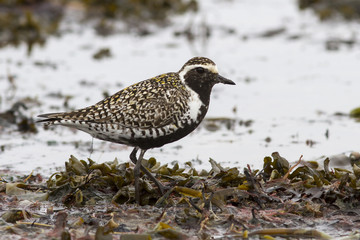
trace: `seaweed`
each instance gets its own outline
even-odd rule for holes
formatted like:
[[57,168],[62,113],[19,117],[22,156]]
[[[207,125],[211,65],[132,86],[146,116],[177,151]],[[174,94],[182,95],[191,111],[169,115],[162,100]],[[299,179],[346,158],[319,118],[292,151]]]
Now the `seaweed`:
[[29,109],[25,103],[32,99],[24,99],[24,100],[16,102],[7,110],[3,112],[0,112],[0,131],[7,128],[12,128],[10,127],[16,126],[16,128],[19,132],[24,133],[37,133],[38,131],[35,125],[35,120],[31,117],[26,116],[26,111]]
[[[360,184],[360,168],[357,161],[359,154],[352,153],[352,170],[335,168],[331,170],[329,166],[330,159],[326,158],[322,165],[312,162],[303,161],[301,156],[294,165],[276,152],[264,158],[263,169],[253,170],[248,167],[241,172],[236,168],[227,168],[210,158],[211,170],[197,171],[189,161],[182,168],[177,163],[170,167],[166,164],[162,165],[153,158],[143,161],[143,165],[157,177],[169,189],[163,196],[159,195],[154,184],[143,174],[141,178],[141,206],[135,205],[133,165],[129,163],[119,163],[117,159],[99,164],[90,159],[80,160],[72,155],[65,164],[65,170],[52,174],[45,184],[33,184],[27,181],[42,180],[30,176],[19,182],[5,182],[6,188],[0,188],[5,193],[1,199],[5,207],[0,211],[6,227],[6,235],[23,235],[30,223],[34,230],[31,234],[39,239],[54,238],[71,239],[75,236],[85,239],[109,239],[120,234],[121,239],[187,239],[194,236],[199,239],[218,238],[227,239],[240,238],[244,239],[263,238],[306,238],[329,239],[333,237],[347,236],[351,238],[358,238],[359,234],[353,231],[359,228]],[[41,203],[47,207],[46,215],[38,209]],[[23,207],[25,201],[29,204]]]
[[40,1],[0,1],[0,48],[10,45],[15,46],[25,43],[27,47],[27,53],[30,57],[35,46],[44,46],[48,38],[52,36],[58,36],[68,32],[60,28],[61,24],[66,13],[75,8],[79,11],[75,19],[82,24],[86,22],[93,24],[97,34],[103,36],[107,36],[116,32],[116,21],[121,21],[129,31],[137,33],[140,36],[145,36],[150,34],[149,25],[168,25],[172,16],[190,11],[197,11],[198,5],[196,0],[185,1],[181,0],[165,1],[122,1],[110,0],[106,1],[92,0],[81,0],[73,1],[63,0],[57,1],[44,0]]
[[359,122],[360,118],[360,107],[356,108],[350,111],[350,117],[357,119]]
[[360,3],[357,1],[353,1],[331,0],[298,0],[298,6],[301,11],[308,8],[312,9],[317,16],[322,20],[336,19],[339,16],[346,20],[357,20],[360,15]]

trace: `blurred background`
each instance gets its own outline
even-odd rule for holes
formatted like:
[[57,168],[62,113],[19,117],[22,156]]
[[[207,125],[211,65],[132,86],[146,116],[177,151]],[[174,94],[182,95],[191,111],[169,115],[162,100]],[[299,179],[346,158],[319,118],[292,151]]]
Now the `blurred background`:
[[360,127],[356,119],[349,117],[350,110],[359,107],[360,71],[359,22],[360,0],[196,0],[105,0],[58,0],[0,0],[0,169],[24,172],[34,171],[49,173],[62,166],[71,154],[80,159],[90,158],[99,162],[109,161],[118,158],[120,162],[127,161],[132,148],[91,138],[88,134],[61,126],[46,128],[41,124],[35,124],[37,115],[50,112],[67,111],[91,105],[133,83],[167,72],[178,71],[187,60],[194,56],[206,56],[216,61],[220,74],[236,82],[237,86],[215,85],[207,118],[197,130],[182,140],[147,152],[146,157],[152,156],[163,163],[185,162],[192,161],[196,167],[210,169],[208,159],[212,158],[228,167],[234,166],[260,168],[265,157],[276,151],[292,162],[304,154],[305,161],[359,150]]

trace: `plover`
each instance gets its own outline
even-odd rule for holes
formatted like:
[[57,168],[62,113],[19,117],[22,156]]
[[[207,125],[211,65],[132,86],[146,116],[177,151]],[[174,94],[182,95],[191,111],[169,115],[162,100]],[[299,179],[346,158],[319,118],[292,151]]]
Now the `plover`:
[[[38,121],[75,128],[88,133],[94,137],[103,140],[135,147],[129,157],[134,164],[135,194],[136,203],[140,204],[140,195],[139,182],[140,170],[144,172],[157,186],[163,195],[165,188],[141,163],[145,153],[148,149],[160,147],[164,145],[181,139],[198,127],[208,111],[212,87],[218,83],[235,85],[234,82],[219,75],[216,64],[208,58],[202,57],[193,57],[177,72],[172,72],[160,75],[137,83],[123,89],[113,95],[108,97],[94,105],[70,112],[42,114],[37,117],[46,118]],[[139,157],[135,156],[140,149]]]

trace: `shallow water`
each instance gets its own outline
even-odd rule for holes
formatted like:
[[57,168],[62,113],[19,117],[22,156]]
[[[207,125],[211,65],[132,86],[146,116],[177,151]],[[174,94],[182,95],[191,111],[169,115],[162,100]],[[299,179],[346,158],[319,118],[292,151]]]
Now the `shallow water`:
[[[290,161],[295,161],[302,155],[308,160],[354,150],[359,151],[358,137],[360,132],[359,124],[347,116],[337,116],[337,112],[348,112],[359,105],[360,74],[357,70],[360,60],[359,43],[352,46],[341,45],[338,50],[329,51],[325,43],[330,39],[350,39],[359,34],[359,23],[338,21],[322,22],[309,10],[299,12],[295,1],[281,0],[209,1],[201,0],[198,12],[172,17],[172,24],[166,27],[151,26],[152,34],[142,37],[130,31],[103,37],[97,35],[90,24],[79,24],[68,20],[61,23],[60,29],[67,33],[57,37],[50,37],[42,47],[34,46],[29,56],[25,44],[14,47],[9,46],[0,49],[0,112],[7,110],[14,103],[26,97],[36,99],[41,105],[34,104],[25,112],[27,116],[35,117],[39,114],[85,107],[103,99],[103,93],[112,94],[130,84],[165,72],[178,71],[187,60],[196,55],[206,56],[216,61],[221,75],[236,81],[236,86],[220,85],[214,86],[208,118],[231,118],[237,122],[229,129],[220,123],[217,131],[209,131],[206,123],[187,137],[177,142],[147,152],[146,157],[153,156],[163,163],[194,161],[197,167],[209,169],[211,165],[206,161],[211,157],[226,166],[244,167],[248,164],[255,168],[261,167],[263,158],[276,151]],[[29,172],[33,169],[48,174],[57,167],[62,167],[70,154],[80,158],[90,157],[99,162],[111,160],[116,157],[122,161],[127,161],[132,148],[93,139],[93,153],[90,153],[92,139],[88,134],[58,126],[45,131],[40,125],[38,134],[24,134],[5,127],[0,134],[0,146],[4,146],[0,154],[0,168],[10,168],[17,171]],[[110,48],[111,57],[99,60],[92,57],[101,48]],[[195,38],[191,41],[184,36],[175,34],[190,28]],[[268,31],[280,29],[279,33],[271,37],[262,36]],[[239,125],[241,121],[253,120],[250,126]],[[7,79],[9,75],[15,75],[13,86]],[[63,96],[71,96],[65,108]],[[66,16],[71,19],[73,12],[69,11]],[[210,37],[205,36],[210,30]]]

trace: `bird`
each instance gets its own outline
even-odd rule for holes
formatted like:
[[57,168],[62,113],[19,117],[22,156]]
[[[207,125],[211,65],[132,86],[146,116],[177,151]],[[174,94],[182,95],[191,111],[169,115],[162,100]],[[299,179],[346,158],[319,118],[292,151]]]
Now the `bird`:
[[[204,57],[193,57],[185,63],[179,71],[162,74],[136,83],[125,88],[97,103],[88,107],[68,112],[50,113],[38,115],[42,119],[37,122],[44,122],[50,125],[60,125],[77,129],[90,134],[95,138],[134,147],[130,155],[130,159],[134,164],[135,202],[140,205],[140,191],[139,186],[140,170],[154,182],[161,194],[165,193],[166,187],[153,176],[151,172],[142,165],[143,156],[147,150],[161,147],[166,144],[176,141],[186,136],[199,126],[208,111],[211,92],[214,85],[219,83],[231,85],[236,85],[233,81],[221,76],[218,71],[217,66],[211,59]],[[140,149],[140,155],[136,156]]]

